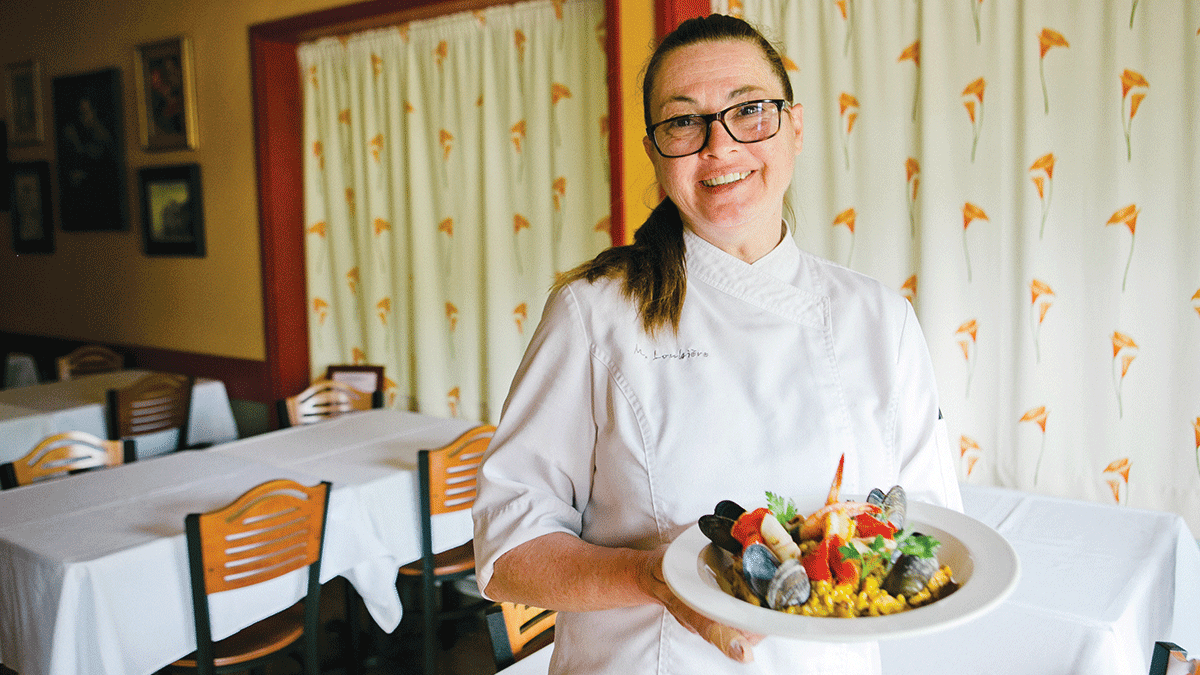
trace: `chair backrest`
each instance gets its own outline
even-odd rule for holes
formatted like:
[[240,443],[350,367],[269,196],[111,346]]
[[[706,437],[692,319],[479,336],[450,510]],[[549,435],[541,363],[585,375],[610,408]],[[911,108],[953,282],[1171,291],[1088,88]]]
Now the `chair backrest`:
[[383,403],[382,391],[364,392],[341,382],[324,379],[318,379],[301,392],[278,402],[278,413],[280,426],[298,426],[318,422],[350,412],[381,408]]
[[1153,647],[1151,667],[1148,675],[1182,675],[1194,672],[1200,672],[1200,660],[1193,659],[1189,661],[1187,657],[1187,651],[1175,643],[1163,641],[1157,641]]
[[484,453],[495,431],[495,427],[491,425],[480,425],[466,432],[449,444],[434,450],[422,450],[418,452],[422,505],[422,513],[431,516],[471,508],[476,496],[477,472]]
[[124,358],[119,354],[101,345],[84,345],[56,360],[59,380],[69,380],[77,376],[116,371],[121,370],[124,366]]
[[6,489],[46,479],[62,477],[74,472],[104,467],[116,466],[134,460],[133,442],[129,441],[104,440],[86,432],[69,431],[48,436],[40,442],[26,455],[18,459],[0,465],[0,488]]
[[179,434],[178,450],[187,447],[187,434],[190,417],[194,377],[167,373],[151,373],[124,388],[109,390],[107,396],[107,411],[108,434],[110,439],[121,439],[178,428]]
[[197,663],[211,663],[214,657],[208,596],[215,593],[255,585],[308,566],[308,578],[305,605],[305,631],[312,636],[317,629],[320,592],[320,567],[330,484],[327,480],[311,488],[287,479],[277,479],[255,486],[226,507],[203,514],[188,514],[185,523],[197,640]]
[[497,670],[505,668],[547,645],[553,641],[557,612],[537,607],[508,602],[501,602],[488,609],[486,616]]

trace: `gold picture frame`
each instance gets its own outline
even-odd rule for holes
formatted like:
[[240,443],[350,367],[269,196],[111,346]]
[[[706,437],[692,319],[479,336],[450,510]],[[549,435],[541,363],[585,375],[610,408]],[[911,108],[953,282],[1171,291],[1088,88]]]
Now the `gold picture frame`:
[[5,70],[5,85],[7,97],[7,117],[9,125],[9,143],[13,146],[35,146],[44,143],[45,139],[41,75],[41,70],[38,62],[30,60],[16,63],[8,64]]
[[152,152],[183,150],[195,150],[198,145],[192,50],[190,39],[185,35],[139,45],[136,49],[135,77],[140,125],[141,144],[144,150]]

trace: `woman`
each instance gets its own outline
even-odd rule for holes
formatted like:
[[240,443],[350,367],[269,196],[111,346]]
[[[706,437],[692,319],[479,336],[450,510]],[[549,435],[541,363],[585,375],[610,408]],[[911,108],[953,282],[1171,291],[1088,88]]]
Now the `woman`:
[[877,282],[798,250],[783,221],[783,200],[802,141],[802,119],[779,55],[758,32],[737,18],[715,16],[687,21],[663,41],[647,66],[642,92],[648,132],[644,145],[667,197],[638,231],[632,246],[609,249],[558,283],[516,376],[483,467],[475,510],[478,579],[487,596],[560,610],[552,673],[878,672],[877,645],[828,645],[749,635],[716,624],[682,605],[661,579],[664,547],[723,498],[759,507],[766,491],[798,496],[826,493],[841,454],[846,456],[843,490],[847,495],[902,483],[911,497],[961,508],[927,349],[909,302]]

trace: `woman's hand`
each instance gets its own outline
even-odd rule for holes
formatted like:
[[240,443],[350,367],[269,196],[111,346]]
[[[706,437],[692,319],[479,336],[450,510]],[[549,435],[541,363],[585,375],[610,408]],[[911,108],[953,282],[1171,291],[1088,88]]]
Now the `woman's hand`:
[[640,582],[645,592],[656,599],[689,631],[699,635],[718,648],[730,658],[740,662],[753,662],[753,652],[752,647],[762,640],[763,636],[742,631],[716,622],[694,611],[679,599],[666,584],[662,570],[662,564],[665,546],[654,551],[646,551]]

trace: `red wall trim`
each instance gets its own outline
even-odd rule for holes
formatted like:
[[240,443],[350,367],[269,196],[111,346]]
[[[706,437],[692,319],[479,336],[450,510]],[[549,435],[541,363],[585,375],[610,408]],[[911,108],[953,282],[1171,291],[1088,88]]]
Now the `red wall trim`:
[[656,15],[656,28],[657,34],[660,38],[670,32],[686,19],[702,16],[708,16],[711,12],[711,5],[709,0],[658,0]]
[[[185,352],[133,345],[105,344],[124,356],[127,368],[140,368],[223,380],[230,398],[268,403],[274,400],[266,386],[266,362],[262,361]],[[0,353],[21,352],[33,355],[43,382],[57,380],[56,359],[85,344],[96,344],[95,342],[35,335],[0,333]]]
[[609,156],[610,172],[610,237],[613,245],[623,245],[625,241],[624,178],[623,149],[623,89],[621,81],[620,18],[617,0],[606,0],[605,6],[608,107]]
[[267,388],[274,400],[301,391],[310,381],[304,252],[301,103],[301,92],[295,42],[267,39],[272,31],[251,27],[250,34],[257,174],[259,189],[259,211],[264,320],[264,337],[267,365]]

